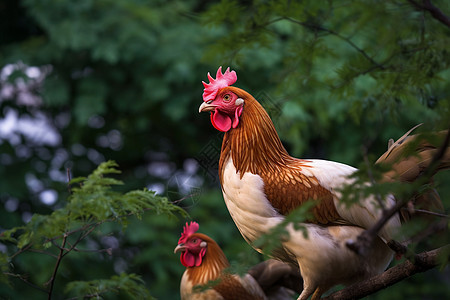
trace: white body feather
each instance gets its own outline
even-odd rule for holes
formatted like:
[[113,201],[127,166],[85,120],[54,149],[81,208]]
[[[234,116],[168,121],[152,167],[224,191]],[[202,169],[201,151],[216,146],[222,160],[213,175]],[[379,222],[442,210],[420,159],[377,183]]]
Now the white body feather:
[[[309,177],[313,176],[317,178],[319,184],[331,191],[339,214],[347,224],[353,224],[359,226],[330,226],[326,227],[313,224],[304,224],[308,234],[306,239],[302,231],[296,231],[291,223],[287,228],[289,233],[289,240],[283,243],[283,247],[292,260],[298,261],[304,282],[304,291],[302,295],[310,295],[320,284],[322,289],[327,289],[337,284],[344,284],[380,273],[385,270],[392,258],[392,252],[379,238],[366,258],[362,258],[349,249],[345,244],[347,240],[355,240],[362,231],[377,221],[381,213],[374,199],[364,199],[360,204],[354,205],[349,208],[338,203],[340,195],[338,190],[345,184],[350,182],[347,177],[357,169],[343,164],[321,160],[307,160],[311,168],[302,168],[302,173]],[[264,183],[261,176],[247,172],[240,178],[231,158],[224,164],[223,179],[223,196],[229,212],[242,235],[251,244],[262,235],[281,222],[285,218],[275,210],[264,194]],[[388,239],[400,224],[398,217],[394,217],[384,228],[381,235],[384,239]],[[385,205],[389,206],[393,204],[393,198],[387,198]]]

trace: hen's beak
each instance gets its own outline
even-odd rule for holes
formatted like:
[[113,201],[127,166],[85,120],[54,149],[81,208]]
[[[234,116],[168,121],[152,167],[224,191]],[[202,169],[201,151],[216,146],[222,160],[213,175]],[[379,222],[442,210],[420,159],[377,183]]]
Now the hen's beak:
[[186,250],[186,246],[183,244],[178,244],[174,250],[174,253],[180,252],[184,252]]
[[213,111],[216,107],[216,105],[209,104],[205,102],[203,102],[199,108],[199,114],[200,112],[204,112]]

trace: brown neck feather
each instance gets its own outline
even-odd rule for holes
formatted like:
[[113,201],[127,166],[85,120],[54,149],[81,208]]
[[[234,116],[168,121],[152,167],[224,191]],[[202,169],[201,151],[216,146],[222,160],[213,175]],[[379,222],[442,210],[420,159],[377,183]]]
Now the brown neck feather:
[[242,176],[246,172],[250,172],[256,174],[267,171],[272,171],[279,166],[284,165],[294,159],[288,154],[283,145],[269,116],[262,106],[248,93],[241,89],[234,87],[227,87],[230,91],[234,93],[244,100],[244,108],[237,127],[226,132],[224,136],[219,164],[219,174],[221,183],[224,164],[228,159],[230,155],[237,170]]
[[187,272],[191,280],[197,284],[205,284],[212,280],[216,279],[222,274],[223,270],[229,267],[230,265],[225,255],[217,243],[206,235],[199,233],[195,233],[194,235],[208,243],[207,250],[203,258],[200,266],[192,267],[187,268]]
[[328,224],[340,218],[335,208],[331,191],[320,185],[317,178],[302,173],[302,168],[311,168],[310,161],[295,158],[291,157],[282,145],[271,119],[261,105],[249,93],[234,87],[227,87],[233,92],[244,100],[244,108],[237,127],[226,132],[224,136],[219,164],[219,176],[222,187],[224,186],[223,175],[225,164],[231,156],[235,168],[242,178],[246,172],[259,175],[264,183],[264,192],[267,199],[276,210],[286,216],[301,204],[312,199],[318,203],[312,210],[314,218],[308,221],[324,224]]

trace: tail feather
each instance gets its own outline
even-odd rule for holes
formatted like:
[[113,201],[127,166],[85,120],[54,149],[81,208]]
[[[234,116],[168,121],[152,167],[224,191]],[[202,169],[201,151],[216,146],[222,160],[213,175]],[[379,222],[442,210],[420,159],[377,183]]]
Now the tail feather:
[[[418,178],[430,165],[433,161],[434,156],[441,150],[440,148],[448,134],[448,130],[441,131],[426,135],[419,134],[413,135],[409,134],[421,124],[419,124],[410,130],[395,142],[390,141],[388,149],[376,162],[376,164],[391,166],[391,170],[384,174],[384,180],[388,182],[397,181],[412,182]],[[450,168],[450,148],[447,144],[444,154],[440,160],[438,165],[435,170],[436,173],[441,170]]]
[[[388,166],[390,170],[383,174],[383,182],[413,182],[426,171],[435,160],[434,158],[440,151],[445,150],[442,156],[433,170],[433,175],[442,170],[450,168],[450,147],[447,143],[444,150],[442,147],[447,141],[448,130],[440,131],[435,133],[424,135],[420,134],[410,135],[412,131],[422,124],[419,124],[411,129],[395,142],[390,140],[388,144],[388,149],[376,162],[376,164]],[[414,208],[436,212],[443,212],[444,208],[441,200],[436,190],[432,189],[427,189],[426,191],[415,196],[411,201]],[[410,214],[401,214],[405,220],[410,219]]]

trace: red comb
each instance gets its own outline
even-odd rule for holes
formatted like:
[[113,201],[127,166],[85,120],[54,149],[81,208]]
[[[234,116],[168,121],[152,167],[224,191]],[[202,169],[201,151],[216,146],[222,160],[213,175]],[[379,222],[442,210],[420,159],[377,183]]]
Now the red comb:
[[185,243],[189,237],[190,236],[196,232],[199,228],[199,224],[195,222],[191,221],[189,225],[186,221],[186,224],[183,229],[183,231],[180,238],[178,242],[178,244]]
[[229,86],[233,84],[237,81],[237,76],[235,71],[230,71],[229,66],[226,70],[224,74],[222,74],[222,67],[220,66],[216,74],[216,79],[212,78],[209,72],[208,72],[207,76],[209,80],[209,83],[202,82],[204,86],[203,101],[207,102],[215,99],[218,89]]

